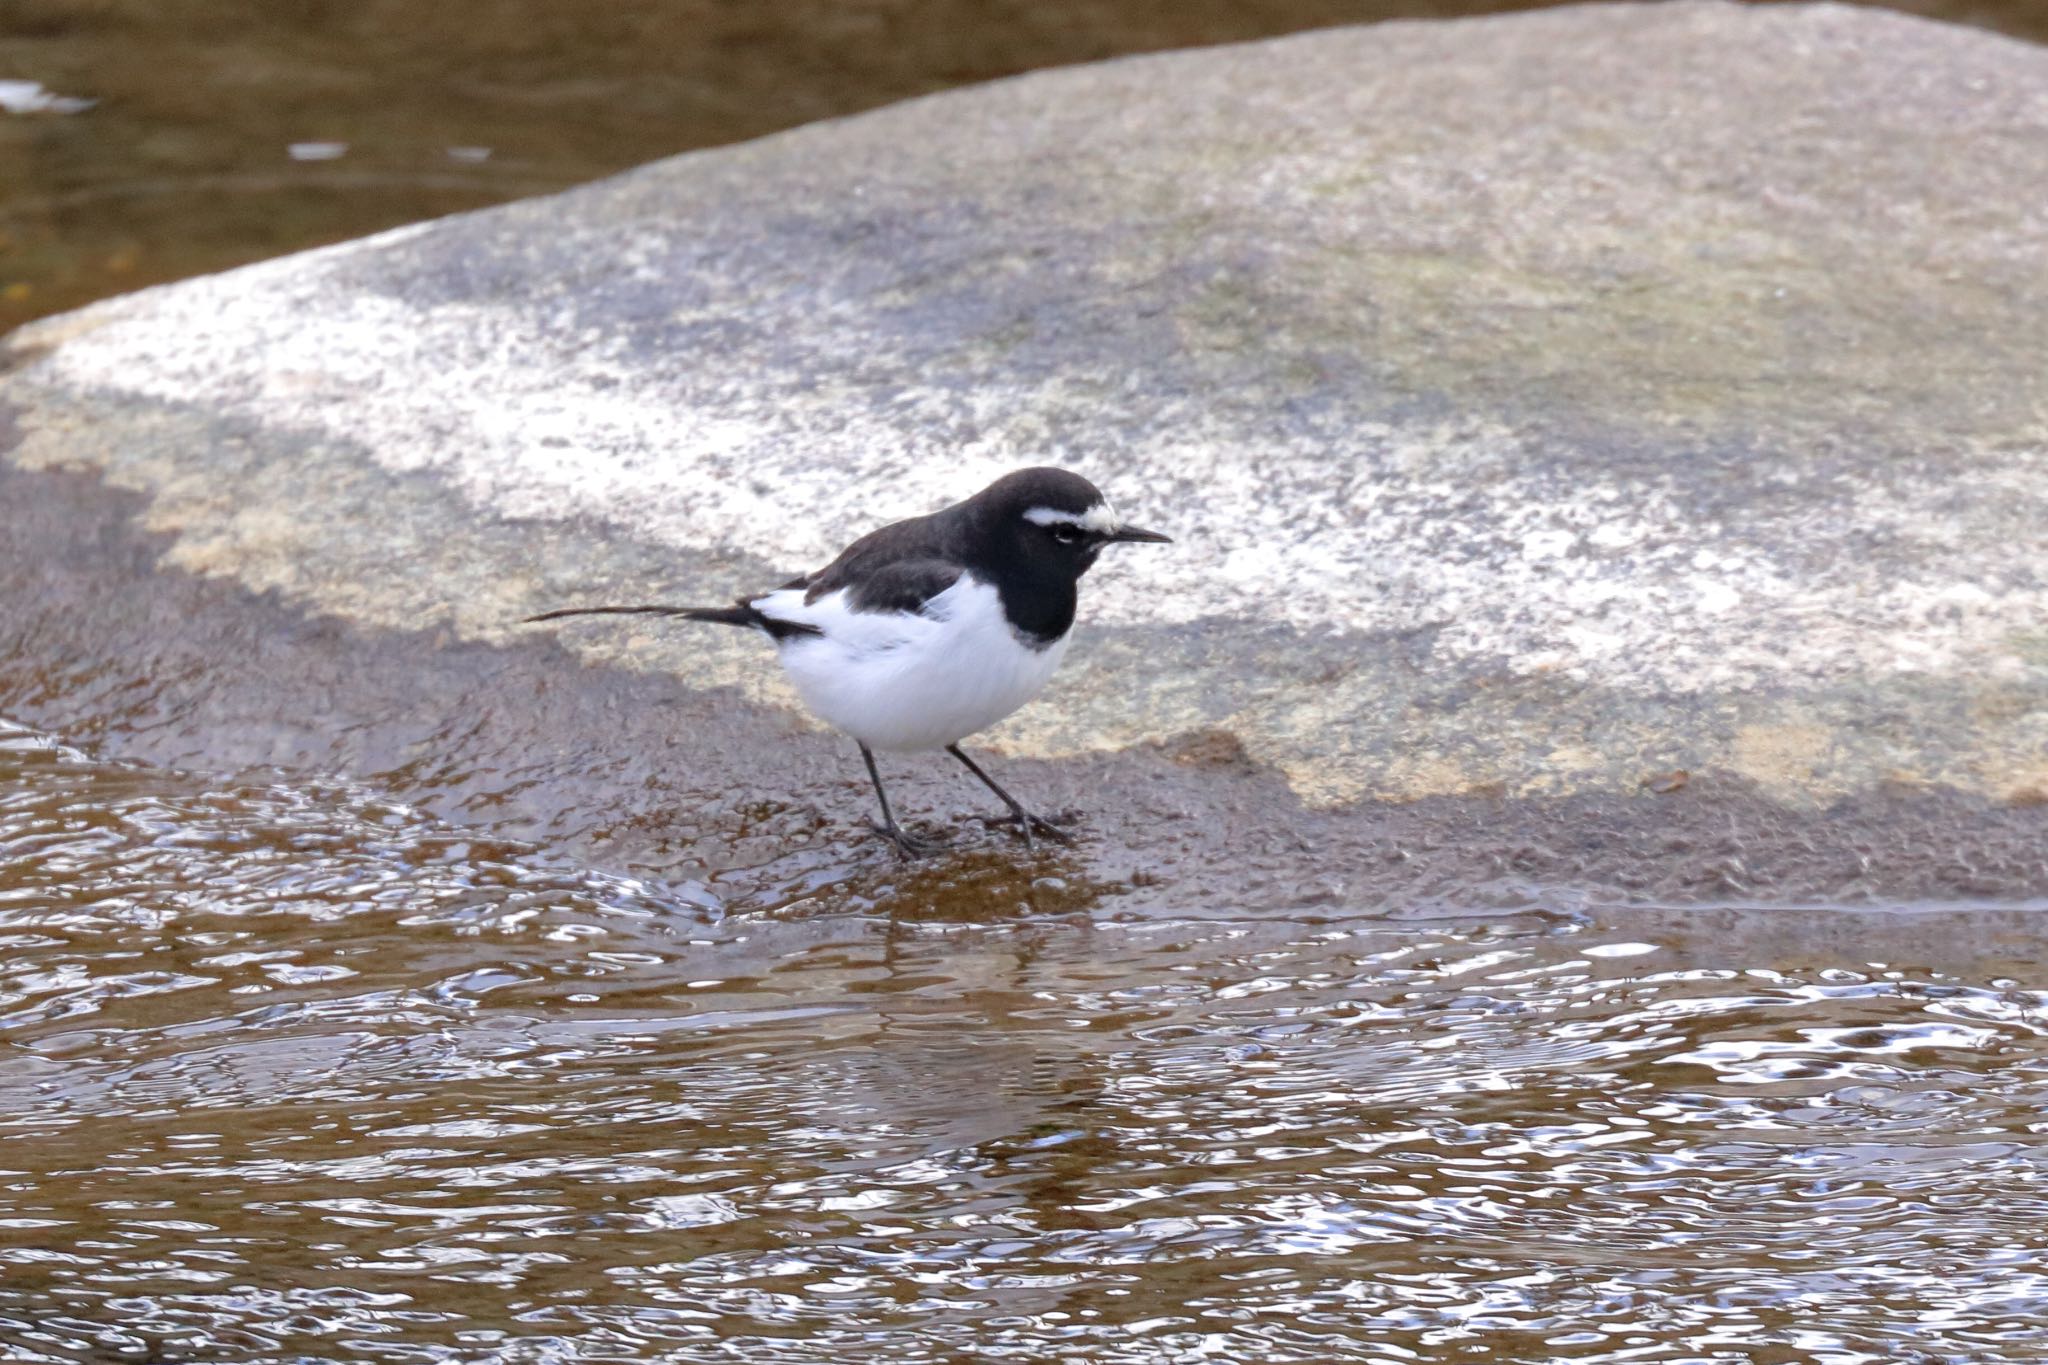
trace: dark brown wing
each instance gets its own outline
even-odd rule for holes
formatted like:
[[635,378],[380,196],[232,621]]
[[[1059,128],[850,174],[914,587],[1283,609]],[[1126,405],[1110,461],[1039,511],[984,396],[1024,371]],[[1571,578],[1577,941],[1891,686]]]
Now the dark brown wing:
[[934,517],[919,517],[885,526],[853,542],[827,568],[789,585],[804,588],[807,603],[844,588],[850,589],[850,604],[857,610],[914,610],[957,580],[963,569],[951,524]]
[[920,613],[932,599],[954,585],[965,571],[962,565],[934,559],[896,561],[882,565],[848,585],[847,605],[854,611]]

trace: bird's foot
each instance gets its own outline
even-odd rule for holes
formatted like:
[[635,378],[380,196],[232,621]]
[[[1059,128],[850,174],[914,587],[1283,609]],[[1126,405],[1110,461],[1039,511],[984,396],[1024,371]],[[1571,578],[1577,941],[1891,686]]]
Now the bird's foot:
[[946,851],[949,846],[946,841],[921,838],[910,833],[901,826],[870,821],[869,828],[889,841],[900,858],[906,861]]
[[[985,826],[1014,825],[1028,849],[1035,848],[1034,836],[1039,835],[1064,846],[1071,846],[1076,842],[1073,834],[1050,820],[1020,808],[1007,814],[981,817]],[[1071,821],[1079,817],[1078,811],[1063,811],[1058,813],[1060,820]]]

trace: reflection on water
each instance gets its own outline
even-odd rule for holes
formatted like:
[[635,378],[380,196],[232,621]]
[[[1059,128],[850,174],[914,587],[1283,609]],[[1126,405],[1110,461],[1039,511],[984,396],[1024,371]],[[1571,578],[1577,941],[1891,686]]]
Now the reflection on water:
[[845,913],[719,916],[701,894],[611,878],[442,826],[360,790],[237,786],[92,761],[26,732],[0,730],[0,1355],[9,1360],[846,1361],[883,1340],[895,1361],[2039,1360],[2048,1292],[2048,986],[2024,912],[1547,915],[1417,922],[1368,906],[1311,920],[1124,920],[1111,909],[968,924]]

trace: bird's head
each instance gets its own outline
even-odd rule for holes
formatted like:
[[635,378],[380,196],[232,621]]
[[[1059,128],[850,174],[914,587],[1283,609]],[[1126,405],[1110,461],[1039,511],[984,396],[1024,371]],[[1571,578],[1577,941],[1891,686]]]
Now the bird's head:
[[1077,579],[1091,567],[1104,546],[1121,543],[1171,543],[1170,536],[1125,524],[1099,490],[1085,477],[1054,467],[1036,467],[1007,474],[970,500],[979,506],[981,524],[1008,564],[1050,578]]

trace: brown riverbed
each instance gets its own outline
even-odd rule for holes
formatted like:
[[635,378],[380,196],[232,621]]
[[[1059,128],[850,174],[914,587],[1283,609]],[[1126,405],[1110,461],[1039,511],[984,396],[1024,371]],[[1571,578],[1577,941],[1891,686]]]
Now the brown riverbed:
[[2048,1172],[2036,1130],[2048,1093],[2048,977],[2029,910],[1545,909],[1445,916],[1406,906],[1250,918],[1019,909],[965,923],[908,912],[721,914],[707,897],[592,871],[533,846],[444,826],[371,787],[227,780],[99,761],[27,730],[0,731],[0,1351],[9,1361],[845,1361],[879,1349],[900,1361],[1875,1360],[2038,1361],[2048,1282]]

